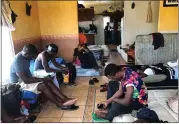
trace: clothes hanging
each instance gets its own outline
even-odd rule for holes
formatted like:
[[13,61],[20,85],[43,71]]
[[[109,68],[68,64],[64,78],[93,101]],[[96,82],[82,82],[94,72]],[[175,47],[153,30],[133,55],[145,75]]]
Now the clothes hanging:
[[164,47],[164,38],[162,34],[160,33],[152,33],[153,38],[153,42],[152,45],[154,45],[154,50],[158,49],[160,47]]
[[150,23],[152,22],[152,9],[151,2],[150,0],[148,4],[147,17],[147,22]]

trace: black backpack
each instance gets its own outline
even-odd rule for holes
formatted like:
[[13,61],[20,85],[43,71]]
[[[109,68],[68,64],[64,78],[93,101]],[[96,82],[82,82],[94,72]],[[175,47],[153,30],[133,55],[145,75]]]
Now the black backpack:
[[14,84],[10,84],[2,86],[1,91],[1,107],[3,107],[9,116],[14,117],[21,115],[20,110],[21,107],[20,102],[21,102],[20,95],[20,85]]

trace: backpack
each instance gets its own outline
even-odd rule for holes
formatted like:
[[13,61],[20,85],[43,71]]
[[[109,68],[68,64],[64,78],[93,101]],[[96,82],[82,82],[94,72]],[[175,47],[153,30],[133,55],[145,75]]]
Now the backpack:
[[1,107],[3,107],[9,116],[14,117],[21,115],[20,110],[21,107],[20,102],[21,102],[20,95],[20,85],[14,84],[8,84],[3,86],[2,85],[1,92]]

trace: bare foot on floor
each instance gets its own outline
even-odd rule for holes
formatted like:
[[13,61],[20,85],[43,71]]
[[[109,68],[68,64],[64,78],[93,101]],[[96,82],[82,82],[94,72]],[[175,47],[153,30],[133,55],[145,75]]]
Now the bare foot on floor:
[[69,106],[75,104],[77,102],[78,98],[69,98],[66,100],[65,101],[63,104],[65,106]]

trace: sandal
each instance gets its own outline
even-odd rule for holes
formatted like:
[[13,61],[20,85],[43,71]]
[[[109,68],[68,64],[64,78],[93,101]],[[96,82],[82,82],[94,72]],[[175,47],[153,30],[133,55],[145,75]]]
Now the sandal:
[[105,87],[109,84],[106,83],[102,85],[99,86],[101,87]]
[[79,106],[77,106],[73,104],[74,105],[66,106],[60,106],[59,108],[62,110],[71,110],[71,111],[79,109]]
[[96,78],[91,79],[96,83],[98,83],[100,81]]
[[102,87],[104,88],[100,89],[100,92],[104,92],[107,91],[107,87]]
[[94,85],[94,81],[93,80],[89,80],[89,84],[92,85]]

